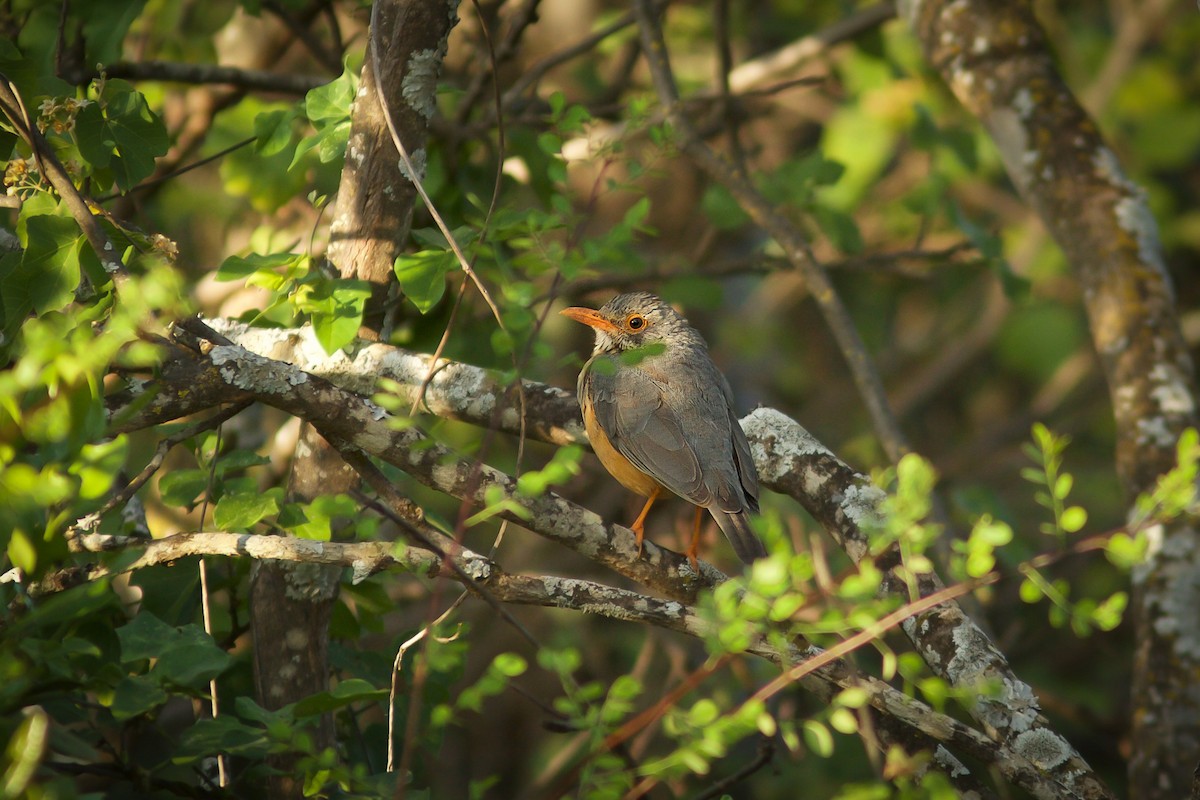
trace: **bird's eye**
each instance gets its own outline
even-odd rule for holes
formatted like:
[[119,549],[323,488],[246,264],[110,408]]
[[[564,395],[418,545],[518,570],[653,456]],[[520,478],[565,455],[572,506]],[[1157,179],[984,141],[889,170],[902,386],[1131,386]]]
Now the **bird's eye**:
[[632,331],[641,331],[646,325],[646,319],[642,316],[638,314],[631,314],[626,320],[625,324],[628,329]]

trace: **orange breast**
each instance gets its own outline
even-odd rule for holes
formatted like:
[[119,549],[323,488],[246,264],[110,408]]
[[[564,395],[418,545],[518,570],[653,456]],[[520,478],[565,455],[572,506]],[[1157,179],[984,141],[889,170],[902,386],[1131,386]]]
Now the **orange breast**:
[[640,495],[648,497],[665,489],[657,480],[643,472],[617,451],[597,421],[590,399],[585,396],[581,408],[583,419],[593,450],[606,469],[626,488]]

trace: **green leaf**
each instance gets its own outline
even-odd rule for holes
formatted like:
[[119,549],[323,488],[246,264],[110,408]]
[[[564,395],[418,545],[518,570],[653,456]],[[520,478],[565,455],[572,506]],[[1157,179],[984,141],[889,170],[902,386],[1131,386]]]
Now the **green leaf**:
[[116,633],[120,643],[122,664],[155,657],[163,651],[164,645],[178,637],[178,630],[147,612],[142,612],[137,615],[127,624],[117,629]]
[[1145,535],[1132,536],[1128,534],[1119,532],[1111,537],[1106,544],[1105,551],[1106,556],[1114,565],[1123,569],[1130,569],[1144,560],[1148,549],[1148,541]]
[[1024,602],[1029,603],[1035,603],[1041,600],[1044,595],[1041,588],[1033,581],[1026,579],[1021,582],[1019,589],[1019,595]]
[[180,736],[179,745],[172,755],[172,761],[176,764],[190,763],[217,753],[240,756],[251,759],[261,758],[267,754],[271,744],[262,728],[251,727],[231,716],[226,715],[213,719],[200,719]]
[[327,353],[331,354],[351,343],[357,335],[361,324],[366,302],[372,293],[368,281],[342,279],[319,286],[305,301],[305,305],[311,308],[313,328],[318,340]]
[[200,688],[226,670],[232,663],[232,657],[217,646],[207,634],[196,625],[188,625],[178,630],[171,641],[159,643],[159,658],[150,675],[169,683],[192,688]]
[[6,297],[5,306],[9,305],[8,293],[24,302],[38,315],[61,309],[71,303],[80,281],[80,250],[86,240],[73,218],[54,215],[39,215],[27,219],[25,224],[26,234],[25,249],[19,265],[5,276],[1,286]]
[[118,60],[121,55],[121,46],[130,27],[145,5],[147,0],[108,0],[88,7],[88,13],[79,15],[84,19],[81,41],[86,43],[87,48],[86,63],[97,63],[106,64]]
[[352,71],[348,70],[331,82],[314,88],[307,93],[304,103],[305,114],[310,121],[317,122],[348,119],[356,90],[357,79]]
[[331,691],[318,693],[305,698],[295,704],[294,712],[297,718],[323,714],[358,702],[376,702],[386,700],[389,695],[388,689],[378,689],[367,681],[359,679],[349,679],[341,682]]
[[857,733],[859,727],[857,717],[848,708],[838,708],[831,713],[829,720],[830,726],[840,733],[850,735]]
[[248,528],[266,517],[279,512],[279,502],[283,490],[279,486],[265,492],[248,492],[228,493],[221,497],[214,510],[214,522],[218,528],[229,530]]
[[445,288],[445,275],[458,267],[458,260],[453,252],[446,250],[426,250],[410,255],[403,255],[397,258],[394,265],[394,271],[403,291],[422,314],[426,314],[436,305],[443,295]]
[[184,507],[190,506],[200,493],[204,491],[208,485],[209,479],[209,474],[207,470],[194,469],[180,470],[163,475],[159,480],[159,490],[162,502],[168,505]]
[[256,138],[255,148],[261,155],[270,156],[282,152],[292,141],[294,134],[294,122],[299,114],[299,109],[295,105],[284,109],[278,109],[262,112],[257,115],[254,122],[254,131]]
[[76,129],[80,155],[96,168],[111,168],[117,184],[122,190],[129,190],[153,172],[156,158],[165,154],[169,145],[167,133],[161,121],[149,108],[143,95],[139,92],[130,90],[115,92],[83,108],[78,114]]
[[218,281],[227,281],[244,279],[263,270],[273,271],[280,267],[294,265],[301,256],[293,253],[276,253],[266,254],[252,253],[246,256],[231,256],[225,259],[219,267],[215,276]]
[[121,662],[141,661],[145,658],[158,658],[150,674],[158,681],[166,681],[176,685],[197,687],[221,674],[233,660],[227,652],[218,647],[209,635],[196,625],[172,627],[148,612],[141,612],[125,625],[116,629],[116,635],[121,645]]
[[80,449],[78,458],[69,468],[68,473],[79,478],[78,496],[84,499],[95,500],[105,495],[111,488],[116,476],[124,465],[127,449],[128,439],[122,435],[110,441],[97,444],[86,444]]
[[809,748],[822,758],[827,758],[832,755],[834,747],[833,738],[827,727],[814,720],[804,720],[802,728],[804,739]]
[[[333,528],[332,523],[334,519],[352,519],[358,516],[359,504],[351,497],[344,494],[337,495],[324,495],[317,498],[312,502],[294,507],[296,512],[291,516],[289,524],[285,525],[295,535],[302,538],[324,541],[331,540]],[[284,516],[281,511],[280,520],[281,525]]]
[[1075,533],[1082,529],[1086,523],[1087,519],[1087,513],[1085,509],[1079,506],[1072,506],[1064,509],[1060,519],[1060,524],[1063,530],[1067,533]]
[[1129,597],[1125,592],[1116,592],[1097,606],[1092,615],[1093,621],[1101,630],[1110,631],[1114,629],[1121,623],[1124,612],[1127,606]]
[[145,714],[166,702],[169,694],[152,678],[144,675],[126,676],[117,684],[112,695],[109,707],[115,719],[122,721]]
[[39,706],[32,706],[26,710],[24,717],[10,738],[4,754],[3,771],[0,775],[0,797],[11,798],[26,796],[25,792],[37,772],[49,742],[51,723],[49,715]]
[[628,366],[635,366],[639,364],[647,358],[659,355],[665,351],[666,347],[665,343],[661,342],[651,342],[644,345],[622,352],[619,357],[622,363]]

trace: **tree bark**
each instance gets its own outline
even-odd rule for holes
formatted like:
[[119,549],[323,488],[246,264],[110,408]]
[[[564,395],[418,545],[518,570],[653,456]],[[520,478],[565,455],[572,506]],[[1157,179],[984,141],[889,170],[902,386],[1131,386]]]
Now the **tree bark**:
[[[1197,424],[1193,365],[1178,325],[1173,290],[1164,265],[1157,228],[1141,189],[1123,173],[1118,159],[1057,72],[1046,40],[1027,2],[993,3],[985,0],[905,2],[900,9],[922,42],[927,56],[962,103],[981,120],[997,144],[1012,181],[1060,245],[1083,288],[1092,337],[1108,383],[1117,431],[1116,468],[1129,500],[1153,488],[1159,476],[1175,464],[1175,446],[1182,431]],[[1195,527],[1185,522],[1152,531],[1148,561],[1135,571],[1133,617],[1138,642],[1133,665],[1131,795],[1136,798],[1180,798],[1188,793],[1200,754],[1200,620],[1200,544]]]
[[[436,82],[456,15],[456,3],[431,4],[414,0],[379,0],[352,115],[350,135],[335,208],[327,257],[342,277],[370,281],[373,292],[366,305],[360,337],[374,342],[386,335],[385,320],[396,301],[392,265],[407,243],[416,194],[412,181],[402,173],[383,107],[385,103],[408,152],[424,156],[429,120],[436,103]],[[340,567],[267,560],[257,562],[250,588],[257,692],[263,707],[274,709],[328,688],[328,624],[337,595]],[[303,424],[287,491],[294,501],[308,502],[323,494],[347,493],[358,485],[359,476],[309,423]],[[276,756],[271,764],[283,773],[271,779],[272,798],[300,798],[303,787],[292,778],[295,756]],[[318,751],[336,743],[332,717],[324,714],[313,734]],[[374,70],[378,60],[381,78]]]

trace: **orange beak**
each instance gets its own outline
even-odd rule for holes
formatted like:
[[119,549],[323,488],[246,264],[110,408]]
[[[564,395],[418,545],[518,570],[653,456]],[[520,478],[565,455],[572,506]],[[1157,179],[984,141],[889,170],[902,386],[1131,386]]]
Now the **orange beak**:
[[561,310],[561,314],[595,329],[614,334],[618,332],[618,328],[596,310],[584,307],[571,307]]

